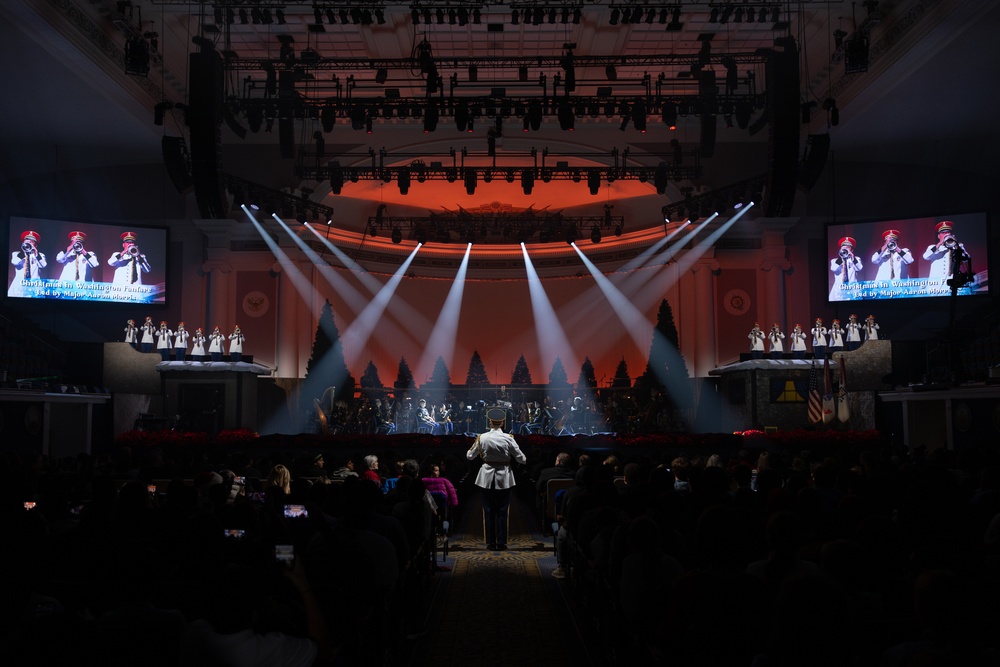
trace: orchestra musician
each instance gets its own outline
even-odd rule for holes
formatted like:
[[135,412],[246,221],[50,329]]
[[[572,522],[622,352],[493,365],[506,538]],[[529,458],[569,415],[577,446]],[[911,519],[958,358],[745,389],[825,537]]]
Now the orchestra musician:
[[395,432],[396,426],[392,419],[392,410],[388,398],[385,404],[377,397],[374,402],[374,410],[373,417],[375,425],[375,432],[388,435]]
[[437,435],[439,430],[439,424],[430,413],[427,407],[427,403],[425,399],[421,398],[418,402],[417,417],[418,431],[422,427],[428,434]]
[[446,403],[442,403],[440,407],[437,411],[437,415],[436,417],[439,429],[443,435],[452,435],[454,432],[454,426],[450,417],[451,410]]
[[526,417],[524,423],[522,423],[520,431],[523,434],[539,434],[543,432],[545,413],[538,402],[534,401],[527,404]]

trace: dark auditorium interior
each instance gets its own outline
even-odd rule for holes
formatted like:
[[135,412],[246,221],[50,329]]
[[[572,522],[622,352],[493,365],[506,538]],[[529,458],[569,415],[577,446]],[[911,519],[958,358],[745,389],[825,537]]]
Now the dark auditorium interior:
[[[0,104],[0,238],[8,238],[8,288],[0,297],[1,642],[10,665],[333,665],[881,667],[1000,664],[1000,301],[987,273],[1000,254],[990,195],[1000,176],[1000,134],[988,81],[1000,65],[1000,5],[989,0],[5,0],[0,6],[0,63],[9,87]],[[478,473],[485,464],[512,470],[507,544],[487,543]],[[526,459],[483,463],[478,439],[498,413]],[[165,334],[141,338],[144,321]]]

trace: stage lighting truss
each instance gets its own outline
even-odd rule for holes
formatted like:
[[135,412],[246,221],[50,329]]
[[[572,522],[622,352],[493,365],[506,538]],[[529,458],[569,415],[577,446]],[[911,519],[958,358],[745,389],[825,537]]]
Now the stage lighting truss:
[[[506,163],[499,165],[487,151],[473,152],[464,148],[436,156],[423,152],[390,154],[383,148],[377,152],[372,148],[366,153],[341,153],[338,160],[322,164],[314,154],[302,151],[295,173],[299,179],[330,183],[331,193],[339,195],[345,182],[369,181],[396,182],[405,195],[415,182],[436,181],[463,182],[471,195],[479,183],[520,181],[527,192],[539,182],[547,183],[553,180],[572,181],[590,189],[592,195],[597,195],[601,183],[622,180],[652,181],[658,194],[663,194],[670,180],[678,182],[700,178],[702,171],[697,148],[681,154],[681,160],[675,151],[669,157],[643,153],[644,159],[655,158],[659,162],[649,166],[630,164],[629,149],[614,148],[608,153],[580,153],[553,155],[547,149],[505,153],[508,160],[525,159],[521,164]],[[387,161],[399,162],[414,158],[409,164],[390,166]],[[593,162],[606,161],[610,159],[610,165],[592,166]],[[368,165],[359,166],[366,157],[370,160]],[[431,159],[429,163],[423,160],[441,156],[441,161]],[[343,166],[342,161],[356,166]]]
[[268,215],[276,213],[286,220],[298,219],[300,223],[304,219],[327,224],[333,219],[334,209],[310,198],[314,191],[304,188],[297,194],[288,190],[278,190],[226,173],[223,177],[224,186],[233,199],[233,208],[236,209],[245,204]]
[[[649,3],[636,0],[631,2],[612,1],[608,3],[609,15],[608,23],[612,25],[623,26],[641,23],[665,25],[665,30],[672,31],[681,31],[684,25],[680,22],[682,7],[681,2],[659,2]],[[688,9],[693,7],[692,3],[688,3]]]
[[563,243],[570,232],[578,230],[590,231],[591,239],[600,238],[601,230],[617,234],[624,228],[624,217],[606,214],[599,216],[565,216],[557,212],[537,212],[530,209],[517,212],[471,212],[463,210],[420,217],[369,217],[366,230],[369,236],[375,236],[372,230],[383,236],[398,234],[397,238],[415,240],[422,239],[437,243],[513,244],[518,243]]
[[664,206],[660,209],[666,220],[675,222],[689,219],[693,222],[707,217],[717,212],[722,216],[729,217],[751,201],[758,205],[763,201],[766,175],[758,175],[696,196],[692,187],[681,188],[683,199]]

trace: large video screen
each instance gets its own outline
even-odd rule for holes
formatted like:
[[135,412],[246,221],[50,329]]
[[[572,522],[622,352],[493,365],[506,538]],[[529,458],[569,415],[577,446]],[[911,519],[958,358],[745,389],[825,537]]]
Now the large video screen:
[[168,237],[166,228],[156,228],[11,217],[9,234],[8,297],[30,299],[155,304],[166,303],[166,258]]
[[985,212],[830,225],[827,229],[828,258],[826,264],[830,301],[865,301],[950,296],[953,290],[960,296],[988,293],[987,249],[988,245],[988,218]]

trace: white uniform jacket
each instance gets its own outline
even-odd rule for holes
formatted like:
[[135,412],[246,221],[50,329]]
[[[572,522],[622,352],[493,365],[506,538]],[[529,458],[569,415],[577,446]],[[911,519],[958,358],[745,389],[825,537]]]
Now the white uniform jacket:
[[515,479],[510,467],[512,458],[521,464],[525,464],[526,458],[519,448],[513,436],[503,432],[502,428],[492,428],[490,431],[479,435],[467,453],[467,459],[472,460],[479,455],[483,461],[474,483],[481,488],[507,489],[515,486]]

